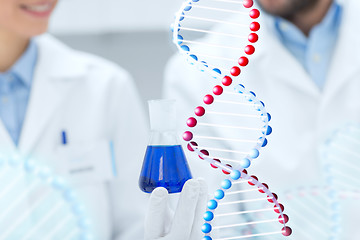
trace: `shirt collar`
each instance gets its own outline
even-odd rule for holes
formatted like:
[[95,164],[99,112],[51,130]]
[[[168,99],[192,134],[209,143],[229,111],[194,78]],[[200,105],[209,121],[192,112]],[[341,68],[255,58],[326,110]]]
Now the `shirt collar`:
[[9,72],[16,75],[20,80],[20,81],[28,87],[30,87],[32,82],[34,72],[35,64],[36,66],[38,52],[36,43],[32,40],[31,39],[27,48],[23,54],[16,62],[12,67]]
[[[289,41],[296,42],[299,44],[306,44],[307,38],[295,25],[288,21],[284,19],[279,17],[275,17],[274,22],[276,31],[282,41]],[[333,2],[327,13],[321,22],[315,26],[312,30],[319,28],[324,31],[331,31],[335,30],[339,27],[341,19],[342,8],[342,4],[341,0],[338,0]],[[310,34],[311,36],[311,31]]]

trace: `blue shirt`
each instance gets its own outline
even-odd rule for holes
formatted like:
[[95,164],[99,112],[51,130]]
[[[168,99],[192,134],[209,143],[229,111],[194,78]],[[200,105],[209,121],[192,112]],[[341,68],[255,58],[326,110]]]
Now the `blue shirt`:
[[321,22],[311,29],[308,38],[293,24],[286,20],[279,18],[275,18],[275,27],[282,43],[295,57],[301,64],[312,79],[320,89],[322,89],[326,80],[333,51],[336,44],[338,32],[341,20],[342,8],[335,0],[334,2]]
[[30,43],[26,50],[23,54],[11,68],[11,69],[4,73],[0,72],[0,117],[9,134],[16,145],[18,145],[19,139],[25,116],[28,103],[35,66],[36,64],[38,52],[37,47],[34,41],[30,41]]

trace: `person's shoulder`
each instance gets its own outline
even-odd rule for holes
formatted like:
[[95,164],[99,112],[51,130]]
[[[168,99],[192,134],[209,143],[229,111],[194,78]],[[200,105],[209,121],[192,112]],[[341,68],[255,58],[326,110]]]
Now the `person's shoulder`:
[[55,62],[69,66],[69,68],[81,67],[86,68],[88,74],[102,74],[104,79],[116,79],[126,81],[128,81],[132,79],[129,73],[123,68],[115,63],[100,56],[90,53],[74,49],[68,46],[59,40],[49,34],[44,34],[44,35],[37,37],[36,41],[41,51],[46,52],[41,55],[51,57],[51,62]]
[[73,50],[73,54],[78,56],[77,57],[80,59],[87,62],[94,70],[102,72],[106,72],[109,74],[118,75],[116,76],[130,77],[130,74],[123,68],[119,65],[109,60],[97,55],[91,53],[75,50]]
[[179,68],[179,66],[183,66],[185,61],[186,61],[183,56],[182,57],[180,53],[174,53],[168,60],[166,64],[166,68],[164,69],[173,68]]

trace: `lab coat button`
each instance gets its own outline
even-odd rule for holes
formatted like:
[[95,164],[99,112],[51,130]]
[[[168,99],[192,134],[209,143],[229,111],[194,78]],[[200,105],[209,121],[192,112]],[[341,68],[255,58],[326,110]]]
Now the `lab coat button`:
[[286,31],[288,31],[289,27],[287,23],[283,22],[281,22],[279,27],[280,27],[281,30],[285,32]]
[[8,82],[12,82],[14,79],[15,78],[11,75],[7,76],[7,78]]
[[4,96],[1,98],[1,100],[3,104],[7,104],[8,102],[8,97]]
[[316,64],[317,63],[321,62],[321,58],[320,54],[317,54],[317,53],[313,55],[313,60]]

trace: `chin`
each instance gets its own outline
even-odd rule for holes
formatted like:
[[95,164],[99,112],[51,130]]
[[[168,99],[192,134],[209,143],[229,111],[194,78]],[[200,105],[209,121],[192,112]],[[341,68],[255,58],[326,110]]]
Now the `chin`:
[[37,36],[46,33],[48,29],[48,24],[44,24],[46,25],[38,26],[33,26],[17,30],[19,36],[20,34],[22,37],[29,38]]
[[48,28],[46,27],[47,28],[43,28],[35,30],[29,33],[29,36],[32,37],[37,36],[43,34],[47,32]]
[[284,17],[285,18],[289,18],[300,12],[310,8],[316,5],[316,3],[320,0],[257,0],[258,3],[261,9],[270,14],[276,16]]
[[272,15],[280,16],[283,15],[289,11],[289,5],[290,1],[288,0],[257,0],[258,3],[261,9],[266,12]]

